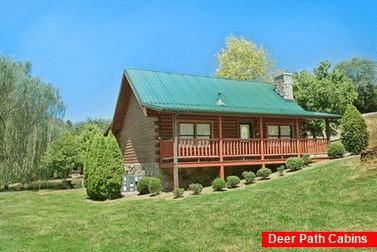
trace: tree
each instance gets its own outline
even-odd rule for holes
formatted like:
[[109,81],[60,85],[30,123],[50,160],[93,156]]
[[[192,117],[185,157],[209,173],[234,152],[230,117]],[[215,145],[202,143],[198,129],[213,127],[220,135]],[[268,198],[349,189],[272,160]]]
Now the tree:
[[61,178],[65,180],[73,169],[82,166],[80,155],[79,140],[77,136],[69,132],[63,134],[51,144],[42,159],[42,162],[47,174],[53,174],[54,172]]
[[339,114],[343,114],[347,105],[352,103],[357,97],[357,94],[352,84],[352,81],[339,71],[335,70],[331,72],[329,71],[330,65],[328,61],[323,61],[313,70],[313,74],[304,70],[298,73],[294,73],[293,77],[294,85],[294,98],[302,108],[308,111],[321,112]]
[[231,79],[250,80],[257,79],[271,81],[271,76],[274,62],[268,58],[269,53],[261,47],[257,47],[255,43],[244,38],[237,38],[231,35],[226,37],[226,45],[216,57],[217,63],[216,76]]
[[95,125],[97,126],[99,131],[102,132],[103,132],[110,126],[111,122],[111,120],[107,119],[96,119],[88,118],[84,121],[81,121],[74,124],[73,126],[74,132],[75,130],[76,134],[80,134],[84,131],[85,131],[87,125]]
[[356,108],[356,107],[352,105],[348,105],[346,110],[341,120],[342,133],[341,134],[341,140],[346,150],[354,154],[360,154],[363,150],[367,148],[369,135],[367,130],[367,126],[364,119],[360,113]]
[[[321,62],[317,67],[313,69],[313,73],[308,72],[305,70],[294,73],[293,78],[294,85],[293,88],[295,101],[303,108],[308,111],[329,113],[342,115],[344,112],[348,104],[352,104],[357,97],[357,94],[350,79],[337,69],[330,71],[331,65],[329,61],[326,60]],[[308,131],[315,137],[318,135],[322,135],[323,129],[323,121],[312,121],[307,124]]]
[[354,106],[362,113],[366,113],[373,112],[377,111],[377,65],[376,61],[359,57],[354,57],[350,60],[346,60],[339,62],[334,68],[342,72],[353,81],[353,84],[358,94],[358,98],[354,102]]
[[94,134],[88,149],[86,153],[84,171],[84,178],[87,194],[91,199],[98,200],[113,199],[119,196],[121,184],[121,177],[124,172],[122,155],[114,135],[111,133],[106,137],[99,134]]
[[50,84],[43,81],[38,77],[30,76],[31,66],[31,62],[26,62],[22,63],[2,55],[0,55],[0,186],[6,187],[11,183],[19,182],[24,183],[40,177],[40,163],[41,157],[47,148],[49,143],[53,137],[52,122],[64,115],[65,106],[59,94],[59,90],[55,88]]

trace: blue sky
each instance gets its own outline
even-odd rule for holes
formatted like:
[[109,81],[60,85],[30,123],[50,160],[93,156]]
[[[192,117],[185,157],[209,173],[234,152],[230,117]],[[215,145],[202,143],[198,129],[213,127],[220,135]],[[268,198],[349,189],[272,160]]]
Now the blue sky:
[[243,36],[268,50],[275,61],[278,68],[286,67],[292,72],[303,69],[312,70],[322,59],[328,59],[333,63],[356,56],[377,59],[377,1],[369,1],[208,1],[96,1],[0,0],[0,52],[21,61],[30,60],[33,66],[32,74],[40,76],[60,89],[61,94],[68,108],[64,119],[76,122],[90,118],[112,119],[124,67],[130,67],[202,75],[213,75],[216,67],[214,55],[224,46],[224,40],[227,35]]

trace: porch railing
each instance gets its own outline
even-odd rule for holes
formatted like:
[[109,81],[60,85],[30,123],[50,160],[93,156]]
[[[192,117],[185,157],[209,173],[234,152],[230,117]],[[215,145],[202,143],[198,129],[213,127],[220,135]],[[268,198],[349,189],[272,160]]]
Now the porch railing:
[[320,154],[322,154],[327,153],[328,145],[327,139],[320,138],[316,138],[314,139],[300,139],[300,146],[301,148],[300,153]]
[[[264,156],[285,155],[291,155],[308,153],[311,154],[320,154],[327,153],[327,139],[263,139],[263,152]],[[179,138],[178,141],[178,151],[177,149],[178,158],[182,159],[189,158],[216,158],[220,157],[220,143],[219,139],[187,139]],[[224,158],[235,157],[244,157],[261,156],[261,139],[222,139],[223,150],[222,153]],[[160,140],[160,157],[162,160],[171,159],[174,157],[174,140],[170,139],[171,140]]]
[[179,139],[178,142],[178,157],[181,158],[202,158],[219,157],[219,140],[217,139]]
[[273,155],[292,154],[297,154],[297,140],[293,139],[267,139],[269,140],[264,140],[264,154],[267,155]]
[[224,157],[240,156],[242,157],[249,156],[253,156],[260,155],[261,153],[260,147],[261,141],[258,139],[223,139],[223,153]]

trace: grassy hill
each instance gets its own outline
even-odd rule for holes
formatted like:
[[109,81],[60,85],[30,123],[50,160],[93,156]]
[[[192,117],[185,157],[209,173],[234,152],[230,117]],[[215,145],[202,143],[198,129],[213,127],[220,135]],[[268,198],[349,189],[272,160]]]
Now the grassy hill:
[[114,201],[96,202],[88,200],[84,190],[49,191],[49,190],[0,193],[0,250],[9,251],[261,251],[261,231],[377,231],[376,193],[377,183],[377,169],[364,169],[359,167],[358,157],[326,162],[278,179],[248,186],[244,189],[189,197],[179,200],[156,199],[136,200],[119,199]]
[[377,146],[377,112],[373,113],[365,114],[363,116],[365,120],[368,127],[369,137],[369,146],[372,147]]

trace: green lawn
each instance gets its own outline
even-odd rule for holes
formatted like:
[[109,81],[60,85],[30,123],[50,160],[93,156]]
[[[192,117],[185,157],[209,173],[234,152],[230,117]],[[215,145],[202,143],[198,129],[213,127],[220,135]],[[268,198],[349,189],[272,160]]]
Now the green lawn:
[[[0,193],[0,250],[9,251],[261,251],[261,231],[377,231],[377,174],[376,169],[364,170],[358,167],[358,157],[343,160],[331,161],[311,169],[307,168],[289,176],[255,185],[250,185],[243,189],[198,196],[187,197],[181,200],[129,200],[121,199],[103,202],[93,202],[87,199],[83,189],[60,191],[43,190],[39,191],[6,192]],[[281,251],[276,249],[262,251]]]

